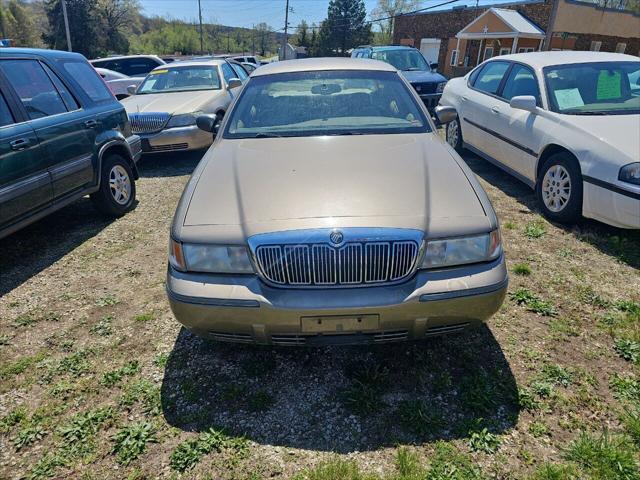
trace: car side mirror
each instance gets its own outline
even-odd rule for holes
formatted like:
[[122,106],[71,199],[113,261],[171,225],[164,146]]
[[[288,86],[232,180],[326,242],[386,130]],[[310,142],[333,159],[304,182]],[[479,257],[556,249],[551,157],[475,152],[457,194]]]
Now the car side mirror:
[[535,97],[531,95],[514,96],[510,101],[511,108],[523,110],[531,112],[535,112],[537,109],[537,101]]
[[435,71],[438,69],[438,63],[436,62],[432,62],[429,64],[431,69]]
[[217,115],[201,115],[196,118],[196,124],[198,128],[202,130],[216,135],[220,124],[219,120]]
[[435,108],[435,112],[436,118],[440,124],[446,124],[451,122],[457,118],[457,112],[455,108],[450,106],[440,106],[440,105]]
[[233,89],[242,86],[242,81],[238,78],[231,78],[228,82],[227,87],[229,89]]
[[135,95],[137,88],[137,86],[135,85],[130,85],[126,87],[126,90],[129,95]]

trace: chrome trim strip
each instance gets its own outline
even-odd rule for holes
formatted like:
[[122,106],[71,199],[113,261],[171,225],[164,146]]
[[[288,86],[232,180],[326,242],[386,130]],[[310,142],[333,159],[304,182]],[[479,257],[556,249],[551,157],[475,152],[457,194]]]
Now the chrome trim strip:
[[20,180],[0,189],[0,204],[21,196],[26,194],[31,191],[50,184],[50,177],[49,172],[42,172],[25,179]]
[[207,298],[187,296],[172,292],[167,286],[166,290],[167,296],[172,300],[176,302],[207,306],[226,307],[258,308],[260,308],[260,303],[255,300],[225,299]]
[[504,280],[496,284],[486,286],[467,289],[448,292],[443,292],[426,294],[420,295],[419,301],[422,302],[438,301],[487,294],[495,292],[505,288],[508,286],[508,276]]
[[71,175],[77,172],[87,168],[91,168],[92,165],[91,162],[93,154],[89,154],[83,156],[77,157],[63,164],[51,169],[50,170],[51,177],[54,182],[66,176]]
[[626,190],[616,185],[594,177],[583,175],[583,181],[613,192],[633,199],[640,200],[640,193],[637,193]]

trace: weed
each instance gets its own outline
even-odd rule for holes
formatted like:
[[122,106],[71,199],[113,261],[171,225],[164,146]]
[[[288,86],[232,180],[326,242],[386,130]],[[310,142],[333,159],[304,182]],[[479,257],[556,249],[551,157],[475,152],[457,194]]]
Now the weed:
[[119,402],[121,406],[129,407],[138,402],[142,404],[144,413],[154,416],[159,414],[162,410],[162,407],[159,387],[155,385],[147,379],[142,379],[127,387]]
[[626,408],[620,417],[621,422],[629,436],[633,441],[636,445],[636,446],[640,448],[640,406],[636,406],[635,409]]
[[344,460],[336,458],[321,463],[315,467],[293,478],[296,480],[380,480],[373,476],[365,476],[360,470],[357,464],[352,460]]
[[614,307],[620,311],[628,313],[635,317],[640,317],[640,304],[629,300],[622,300],[614,303]]
[[146,450],[147,443],[157,442],[155,426],[147,422],[140,422],[132,425],[121,428],[112,438],[114,445],[112,453],[116,455],[119,463],[127,465],[144,453]]
[[549,464],[547,463],[538,468],[528,480],[578,480],[578,474],[576,470],[572,465],[556,464]]
[[150,321],[155,319],[155,316],[153,312],[147,312],[145,313],[139,314],[134,317],[135,322],[140,322],[142,323]]
[[620,357],[628,361],[630,361],[636,364],[640,364],[640,342],[625,338],[620,338],[615,341],[614,349]]
[[2,334],[0,336],[0,346],[6,346],[10,344],[10,340],[13,338],[8,335]]
[[67,373],[73,376],[79,376],[89,371],[90,369],[90,365],[86,358],[88,354],[88,350],[79,350],[72,354],[63,358],[55,369],[55,373]]
[[249,397],[248,402],[248,408],[252,411],[258,412],[267,410],[273,405],[275,401],[273,397],[268,393],[264,391],[259,391]]
[[532,272],[531,267],[526,263],[516,263],[518,264],[514,264],[512,270],[515,274],[519,275],[526,276],[530,275]]
[[409,478],[413,476],[417,477],[421,473],[421,469],[417,453],[411,451],[404,447],[398,449],[396,456],[396,467],[401,478]]
[[209,429],[207,432],[201,433],[198,437],[187,440],[178,445],[172,453],[170,457],[170,465],[172,469],[180,472],[184,472],[190,469],[200,461],[201,457],[215,451],[220,452],[224,450],[230,450],[240,455],[246,454],[247,444],[243,438],[229,437],[222,430]]
[[549,434],[548,428],[543,422],[539,421],[535,421],[530,423],[528,427],[528,431],[533,437],[538,438]]
[[544,364],[541,370],[540,378],[542,382],[547,382],[566,387],[570,385],[573,381],[574,375],[570,372],[561,366],[557,364]]
[[593,479],[637,479],[640,474],[640,471],[635,459],[635,453],[633,449],[623,437],[612,437],[606,431],[598,437],[583,432],[569,447],[566,454],[567,458],[577,463]]
[[119,369],[104,373],[101,382],[104,385],[110,387],[115,385],[121,381],[125,376],[132,376],[138,373],[141,369],[138,360],[132,360]]
[[498,449],[501,442],[499,437],[491,432],[490,433],[486,427],[481,430],[473,430],[469,431],[470,438],[469,439],[469,447],[474,451],[479,451],[490,454],[495,453]]
[[5,433],[9,431],[12,427],[19,424],[27,418],[27,412],[26,408],[21,406],[16,408],[6,415],[0,419],[0,433]]
[[589,285],[585,286],[578,286],[578,297],[581,301],[590,305],[596,306],[602,308],[606,308],[610,307],[611,303],[605,299],[595,292],[593,288]]
[[522,287],[517,290],[509,294],[512,301],[514,301],[519,305],[524,305],[528,310],[543,316],[555,316],[557,312],[554,306],[550,302],[542,300],[542,299],[524,287]]
[[112,306],[116,305],[120,303],[115,296],[111,294],[108,294],[96,300],[96,305],[100,306],[101,307]]
[[551,318],[549,321],[549,328],[552,333],[558,335],[560,339],[564,336],[569,336],[574,337],[579,335],[579,330],[575,326],[571,324],[570,320],[565,318]]
[[518,403],[521,408],[530,411],[534,411],[538,409],[540,405],[539,401],[536,399],[531,390],[525,387],[518,388]]
[[573,254],[572,250],[568,248],[562,248],[558,251],[558,255],[564,258],[567,258],[572,256]]
[[410,430],[417,435],[422,437],[440,429],[446,424],[440,413],[431,405],[419,400],[408,400],[400,403],[398,410],[398,414],[401,424],[406,428]]
[[610,379],[609,384],[616,397],[634,402],[640,402],[640,381],[634,376],[624,376],[614,373]]
[[42,457],[26,477],[27,480],[39,480],[45,478],[53,477],[57,468],[64,466],[68,463],[66,459],[60,455],[55,455],[48,453]]
[[529,238],[533,239],[537,239],[541,237],[546,233],[546,228],[541,222],[535,221],[534,222],[530,222],[525,225],[524,231],[524,235]]
[[153,362],[157,367],[164,368],[167,364],[169,356],[169,354],[165,352],[158,354],[154,359]]
[[460,385],[460,394],[463,404],[471,411],[475,413],[485,413],[490,412],[495,403],[496,395],[491,377],[481,370],[480,372],[462,379]]
[[90,328],[90,332],[99,336],[106,337],[112,335],[113,331],[112,324],[113,320],[112,316],[108,315],[101,318],[101,320]]
[[435,446],[435,452],[424,477],[425,480],[481,480],[485,478],[479,469],[469,457],[459,452],[454,446],[442,441],[438,441]]
[[0,366],[0,379],[5,379],[12,376],[18,375],[22,373],[37,363],[41,361],[46,357],[46,353],[43,351],[33,355],[21,357],[17,360],[11,363],[4,365]]
[[111,407],[104,407],[82,413],[75,416],[64,426],[58,429],[58,433],[65,441],[70,452],[74,454],[86,454],[93,450],[93,439],[99,429],[106,425],[115,417],[115,413]]
[[341,392],[342,401],[346,408],[359,415],[365,415],[373,413],[382,407],[383,403],[378,389],[370,385],[357,380],[354,380],[350,385]]
[[503,227],[508,230],[512,230],[516,228],[516,224],[514,222],[508,221],[503,224]]
[[31,326],[35,324],[39,320],[30,314],[23,314],[15,318],[14,323],[16,326],[21,327]]
[[16,450],[20,450],[22,448],[42,439],[46,434],[45,430],[38,426],[30,426],[20,430],[17,436],[13,439],[13,443]]

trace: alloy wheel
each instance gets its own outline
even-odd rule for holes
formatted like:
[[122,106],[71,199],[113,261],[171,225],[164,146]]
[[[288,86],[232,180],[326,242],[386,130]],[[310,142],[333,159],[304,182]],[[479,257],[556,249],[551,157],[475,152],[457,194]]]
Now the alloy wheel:
[[459,135],[459,130],[458,123],[457,119],[450,122],[447,126],[447,132],[446,137],[448,144],[454,148],[458,147]]
[[557,213],[563,210],[569,201],[571,194],[571,178],[568,171],[561,165],[555,165],[551,166],[546,172],[544,176],[541,189],[542,197],[544,204],[551,212]]
[[109,174],[109,183],[111,195],[116,202],[121,205],[125,205],[129,200],[131,192],[131,180],[126,170],[120,165],[114,165]]

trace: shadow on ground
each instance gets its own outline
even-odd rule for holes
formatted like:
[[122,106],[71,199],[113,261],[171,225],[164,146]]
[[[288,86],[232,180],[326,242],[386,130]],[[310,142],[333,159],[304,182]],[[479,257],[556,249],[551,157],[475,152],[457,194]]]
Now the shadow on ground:
[[309,348],[276,348],[213,343],[195,336],[185,329],[180,332],[166,366],[161,395],[164,415],[169,424],[182,430],[200,432],[212,428],[221,428],[231,434],[243,436],[258,443],[336,452],[367,451],[398,444],[431,442],[440,439],[467,437],[470,431],[485,427],[497,434],[516,425],[519,412],[516,383],[509,366],[495,338],[485,325],[459,335],[432,339],[422,342],[355,347]]
[[[572,234],[579,240],[593,245],[604,253],[613,257],[635,268],[640,268],[640,231],[629,230],[616,228],[594,220],[582,219],[579,223],[567,225],[554,224]],[[524,184],[492,164],[469,152],[465,152],[463,158],[476,175],[518,201],[529,210],[541,215],[534,191]]]
[[141,177],[170,177],[187,175],[191,174],[202,158],[206,150],[199,150],[197,151],[145,154],[138,164],[139,173]]
[[62,209],[0,240],[0,298],[55,262],[90,238],[96,235],[115,220],[104,216],[94,208],[89,198],[85,197]]

